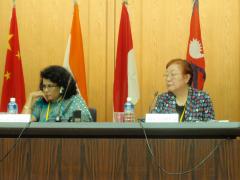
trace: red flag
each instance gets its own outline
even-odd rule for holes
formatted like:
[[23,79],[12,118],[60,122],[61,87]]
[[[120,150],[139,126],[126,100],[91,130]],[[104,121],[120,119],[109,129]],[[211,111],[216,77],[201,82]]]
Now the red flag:
[[15,6],[14,4],[12,11],[12,15],[10,27],[9,40],[9,45],[7,51],[5,68],[3,80],[2,95],[0,109],[0,111],[5,112],[7,111],[7,105],[10,99],[10,97],[15,97],[18,105],[18,111],[21,112],[23,107],[25,103],[25,90],[24,79],[23,75],[21,57],[19,43],[18,30],[16,12]]
[[186,60],[192,65],[193,71],[193,81],[192,86],[195,88],[202,90],[204,85],[204,82],[206,78],[205,67],[205,62],[203,48],[201,34],[200,26],[199,13],[199,4],[198,0],[195,0],[194,2],[192,15],[191,19],[190,30],[190,34],[188,44],[188,48]]
[[67,46],[65,54],[64,65],[73,75],[77,83],[77,85],[83,98],[86,102],[87,104],[88,100],[87,94],[86,77],[85,71],[84,54],[83,49],[82,36],[80,22],[78,6],[77,2],[75,0],[74,8],[74,12],[73,16],[71,32],[69,37]]
[[123,112],[124,105],[125,101],[126,103],[127,97],[131,97],[133,103],[136,104],[139,98],[139,89],[137,77],[136,63],[134,57],[133,45],[132,40],[131,30],[128,12],[124,2],[122,8],[120,24],[119,29],[118,43],[117,52],[116,62],[114,76],[114,90],[113,94],[114,108],[114,112]]

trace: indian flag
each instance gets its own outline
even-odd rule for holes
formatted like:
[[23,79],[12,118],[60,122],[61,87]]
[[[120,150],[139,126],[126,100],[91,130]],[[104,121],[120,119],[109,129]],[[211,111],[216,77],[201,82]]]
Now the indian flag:
[[78,88],[80,92],[80,93],[86,102],[87,104],[88,100],[87,94],[86,79],[85,71],[84,54],[83,49],[82,36],[80,22],[78,5],[76,1],[74,3],[74,10],[72,22],[71,32],[68,39],[67,46],[65,54],[64,63],[64,67],[65,67],[71,72],[77,83]]

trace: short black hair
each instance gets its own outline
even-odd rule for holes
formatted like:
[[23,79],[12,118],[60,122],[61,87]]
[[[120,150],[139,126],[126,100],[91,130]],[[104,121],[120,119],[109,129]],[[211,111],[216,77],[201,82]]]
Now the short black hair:
[[54,83],[56,83],[58,87],[63,87],[63,93],[61,94],[65,94],[64,99],[68,99],[73,95],[79,94],[78,93],[76,83],[76,82],[70,72],[63,67],[61,66],[56,65],[52,65],[47,67],[40,72],[40,82],[39,86],[40,90],[43,90],[43,79],[47,79]]

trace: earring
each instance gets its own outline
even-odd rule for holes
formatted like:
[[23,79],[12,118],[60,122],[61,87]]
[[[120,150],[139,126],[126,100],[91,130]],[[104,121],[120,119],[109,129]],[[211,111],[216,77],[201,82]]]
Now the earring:
[[59,91],[61,95],[63,93],[64,89],[63,87],[60,87],[60,91]]

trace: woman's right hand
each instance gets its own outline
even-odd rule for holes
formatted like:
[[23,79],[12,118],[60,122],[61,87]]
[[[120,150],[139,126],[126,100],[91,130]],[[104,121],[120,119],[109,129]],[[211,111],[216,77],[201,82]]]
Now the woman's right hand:
[[32,103],[32,104],[39,98],[41,97],[45,99],[46,101],[46,97],[45,97],[43,92],[41,91],[34,91],[36,92],[31,92],[29,96],[29,98],[31,101],[35,101],[33,102]]
[[31,113],[33,104],[37,101],[37,99],[41,97],[45,99],[46,99],[43,92],[41,91],[34,91],[36,92],[31,92],[24,106],[22,113]]
[[25,105],[26,106],[32,108],[33,104],[37,101],[38,98],[42,98],[46,100],[46,97],[45,97],[43,92],[41,91],[34,91],[36,92],[31,92],[29,96]]

